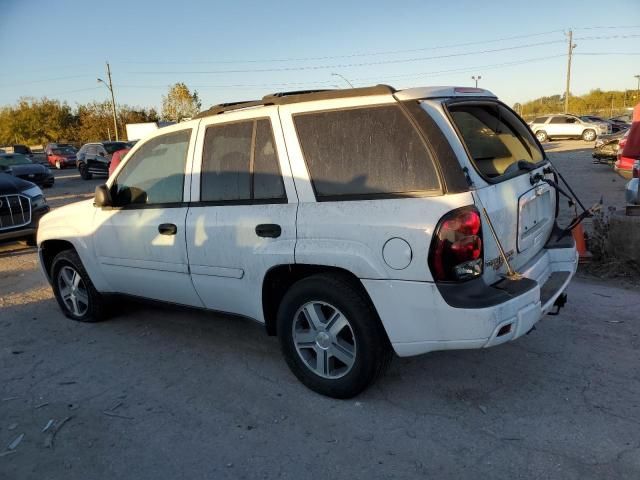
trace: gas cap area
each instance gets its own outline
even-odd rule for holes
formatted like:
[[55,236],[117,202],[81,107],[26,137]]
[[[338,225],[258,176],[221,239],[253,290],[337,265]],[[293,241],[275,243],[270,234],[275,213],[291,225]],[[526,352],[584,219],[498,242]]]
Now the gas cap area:
[[402,239],[397,237],[388,240],[384,245],[382,251],[384,261],[391,269],[400,270],[405,269],[411,263],[412,257],[412,251],[409,243]]

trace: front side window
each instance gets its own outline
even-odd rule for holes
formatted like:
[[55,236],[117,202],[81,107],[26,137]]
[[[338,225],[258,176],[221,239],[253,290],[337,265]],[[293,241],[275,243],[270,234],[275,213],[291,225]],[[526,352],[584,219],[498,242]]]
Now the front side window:
[[536,164],[544,159],[544,155],[537,145],[529,128],[512,112],[498,103],[472,103],[452,104],[448,108],[452,118],[472,158],[473,162],[480,173],[489,178],[496,179],[506,173],[519,171],[518,162],[524,161]]
[[561,116],[554,116],[556,117],[552,117],[549,123],[554,124],[563,124],[568,123],[567,121],[567,117]]
[[262,119],[242,122],[209,126],[206,130],[202,158],[201,189],[201,202],[229,202],[277,201],[286,199],[271,125],[269,119]]
[[415,196],[440,189],[439,182],[431,156],[418,133],[398,105],[392,105],[298,114],[293,118],[316,195],[317,200],[361,199],[393,196]]
[[186,160],[191,133],[191,129],[187,129],[162,135],[145,142],[125,164],[112,186],[112,195],[116,206],[139,205],[168,204],[182,203],[183,199],[183,194]]

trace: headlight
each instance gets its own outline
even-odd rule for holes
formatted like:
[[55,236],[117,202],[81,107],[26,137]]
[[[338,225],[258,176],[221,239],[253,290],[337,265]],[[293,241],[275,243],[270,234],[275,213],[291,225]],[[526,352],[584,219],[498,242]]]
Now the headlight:
[[42,195],[38,195],[40,196],[33,197],[31,200],[32,209],[37,209],[43,206],[47,205],[46,198]]
[[43,194],[42,190],[37,186],[34,186],[30,188],[21,192],[23,194],[32,198],[39,196],[42,196]]

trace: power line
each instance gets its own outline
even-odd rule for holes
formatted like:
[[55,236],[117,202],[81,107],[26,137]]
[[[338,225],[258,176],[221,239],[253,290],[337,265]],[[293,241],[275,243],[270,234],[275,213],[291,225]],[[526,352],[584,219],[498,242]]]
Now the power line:
[[223,64],[262,63],[279,63],[303,61],[331,60],[335,59],[390,55],[401,53],[406,53],[464,47],[492,43],[552,34],[555,33],[562,33],[562,29],[530,34],[505,37],[487,40],[462,43],[419,48],[409,49],[404,49],[370,52],[365,52],[332,56],[326,56],[306,57],[275,59],[265,59],[261,60],[257,59],[242,60],[196,61],[148,61],[144,62],[136,61],[131,61],[119,62],[123,64],[158,65],[165,64],[172,65]]
[[87,77],[91,77],[93,75],[71,75],[73,76],[56,77],[52,78],[35,80],[29,81],[25,81],[12,84],[8,84],[0,85],[0,88],[4,88],[8,87],[19,86],[30,84],[41,83],[59,80],[65,80],[79,78]]
[[222,70],[200,71],[141,71],[127,72],[134,74],[150,74],[154,75],[163,74],[215,74],[238,73],[259,73],[289,71],[319,70],[326,69],[345,68],[391,64],[406,63],[428,60],[460,57],[465,56],[499,52],[542,46],[553,44],[564,43],[564,40],[554,40],[550,41],[491,49],[451,54],[403,59],[381,60],[382,61],[356,63],[306,66],[257,69]]

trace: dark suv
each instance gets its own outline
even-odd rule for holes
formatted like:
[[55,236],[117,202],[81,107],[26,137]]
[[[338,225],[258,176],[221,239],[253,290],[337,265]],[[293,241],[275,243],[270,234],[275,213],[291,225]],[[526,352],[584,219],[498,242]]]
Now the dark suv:
[[35,236],[40,218],[49,211],[49,207],[43,194],[39,187],[33,183],[5,173],[0,173],[0,241],[11,239],[25,239],[30,245],[35,245]]
[[88,180],[92,178],[94,174],[108,176],[110,162],[112,154],[119,150],[127,148],[127,142],[105,141],[104,142],[88,143],[83,145],[77,154],[77,166],[82,178]]

